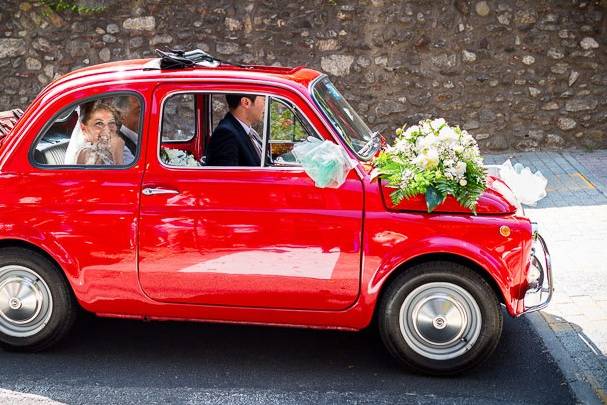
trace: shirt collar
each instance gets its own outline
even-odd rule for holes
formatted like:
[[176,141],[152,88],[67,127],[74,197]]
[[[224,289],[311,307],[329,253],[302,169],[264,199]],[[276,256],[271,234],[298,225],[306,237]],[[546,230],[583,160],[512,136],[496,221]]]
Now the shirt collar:
[[251,126],[248,125],[236,117],[234,115],[234,117],[241,125],[247,134],[248,135],[250,135],[251,130]]

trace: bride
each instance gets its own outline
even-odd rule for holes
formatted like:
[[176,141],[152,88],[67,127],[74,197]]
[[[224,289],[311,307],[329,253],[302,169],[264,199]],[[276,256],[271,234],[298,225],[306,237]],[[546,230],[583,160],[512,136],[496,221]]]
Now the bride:
[[124,142],[117,132],[120,124],[120,114],[114,107],[101,101],[98,101],[83,107],[80,119],[80,127],[84,142],[79,147],[75,154],[76,160],[75,164],[90,165],[123,165],[123,156]]

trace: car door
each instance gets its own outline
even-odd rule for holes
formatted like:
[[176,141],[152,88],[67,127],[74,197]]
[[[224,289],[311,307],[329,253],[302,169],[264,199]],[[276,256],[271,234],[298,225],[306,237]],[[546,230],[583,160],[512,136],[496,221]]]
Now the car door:
[[[161,161],[160,156],[167,153],[162,144],[163,120],[167,120],[165,102],[178,94],[189,93],[201,95],[209,102],[211,93],[216,94],[236,91],[233,86],[191,84],[187,85],[163,85],[156,89],[153,102],[161,112],[155,125],[157,135],[148,149],[148,165],[144,175],[139,224],[139,277],[142,288],[148,296],[157,301],[178,303],[294,309],[337,310],[346,308],[355,302],[359,292],[363,195],[362,182],[354,170],[350,172],[344,184],[338,189],[318,189],[300,166],[240,167],[183,166]],[[305,103],[299,113],[320,138],[330,136]],[[255,86],[241,89],[266,97],[273,96],[285,98],[293,97],[289,92],[264,86]],[[196,108],[196,135],[203,140],[212,113]],[[189,155],[196,160],[202,158]]]
[[[7,192],[17,200],[11,206],[20,212],[15,217],[28,219],[19,224],[28,233],[41,239],[40,243],[58,247],[71,267],[65,271],[82,305],[86,306],[96,301],[115,300],[116,296],[127,298],[139,296],[136,270],[137,262],[136,248],[138,212],[140,189],[144,168],[142,151],[145,146],[144,127],[145,100],[148,96],[144,87],[137,91],[131,86],[107,85],[81,91],[72,91],[49,103],[47,110],[42,110],[50,119],[38,120],[23,144],[23,153],[15,163],[31,167],[11,169],[23,173],[20,177],[19,192]],[[135,136],[133,154],[124,146],[116,151],[116,161],[106,162],[94,161],[78,162],[75,156],[93,150],[93,145],[83,139],[96,124],[111,131],[112,136],[118,138],[124,129],[120,124],[120,118],[128,112],[122,108],[132,99],[136,107],[135,122],[130,130]],[[86,110],[99,111],[104,118],[96,122],[96,111],[88,120]],[[95,154],[105,149],[99,144],[95,144]],[[74,144],[72,160],[70,155]]]

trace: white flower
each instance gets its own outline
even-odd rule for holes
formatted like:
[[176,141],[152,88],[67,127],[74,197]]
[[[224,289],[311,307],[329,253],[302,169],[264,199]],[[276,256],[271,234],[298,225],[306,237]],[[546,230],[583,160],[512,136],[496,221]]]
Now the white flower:
[[439,138],[441,142],[446,142],[444,143],[452,144],[456,142],[458,140],[458,136],[456,132],[450,127],[446,125],[444,126],[443,126],[439,132],[438,137]]
[[423,151],[427,149],[432,148],[439,142],[438,137],[437,137],[432,133],[429,134],[418,138],[417,137],[416,143],[416,147],[418,151]]
[[459,182],[460,185],[462,186],[466,186],[467,184],[467,180],[465,179],[461,179]]
[[403,139],[399,139],[396,143],[394,147],[394,149],[398,152],[405,153],[409,151],[411,146],[411,145],[407,140]]
[[467,146],[471,146],[476,145],[476,140],[465,130],[462,131],[462,136],[461,140],[462,144],[466,145]]
[[407,128],[404,134],[405,139],[410,139],[413,135],[415,133],[419,131],[420,129],[420,127],[416,125],[410,126],[412,127]]
[[407,187],[407,186],[413,175],[413,171],[407,169],[403,171],[401,175],[401,179],[400,186],[404,188]]
[[463,176],[465,174],[467,167],[466,163],[462,161],[459,161],[456,165],[455,167],[456,175],[459,177]]
[[434,130],[438,130],[444,125],[446,125],[446,121],[442,118],[440,118],[432,120],[431,125]]
[[436,149],[428,149],[427,154],[428,164],[429,168],[433,168],[437,166],[439,162],[439,155]]
[[433,130],[431,126],[430,127],[430,122],[427,120],[422,122],[421,129],[422,133],[427,134],[433,133]]
[[438,164],[439,160],[439,156],[438,152],[434,149],[427,149],[424,153],[420,153],[413,161],[415,165],[422,169],[431,169],[435,168]]

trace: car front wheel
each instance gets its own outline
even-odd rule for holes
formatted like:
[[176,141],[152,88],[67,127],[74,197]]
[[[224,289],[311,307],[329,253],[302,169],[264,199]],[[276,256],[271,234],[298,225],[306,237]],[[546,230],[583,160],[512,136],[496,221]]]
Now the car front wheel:
[[484,279],[468,267],[450,262],[427,262],[408,269],[391,283],[383,296],[379,309],[379,326],[382,339],[391,354],[404,365],[416,371],[436,375],[445,375],[459,373],[479,364],[492,354],[498,344],[502,328],[502,316],[498,300],[493,290]]
[[76,306],[66,281],[56,266],[45,257],[35,252],[19,248],[5,248],[0,251],[0,345],[6,349],[21,351],[40,351],[56,343],[68,332],[74,321],[76,314]]

